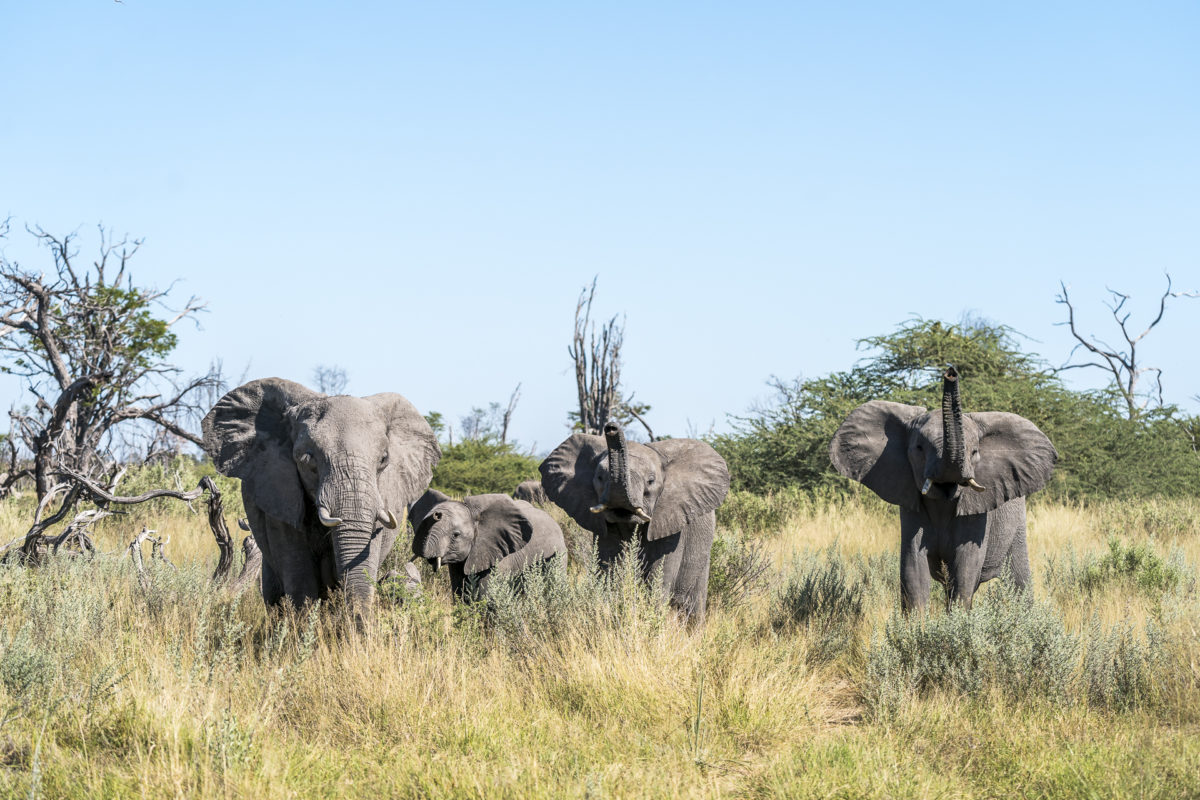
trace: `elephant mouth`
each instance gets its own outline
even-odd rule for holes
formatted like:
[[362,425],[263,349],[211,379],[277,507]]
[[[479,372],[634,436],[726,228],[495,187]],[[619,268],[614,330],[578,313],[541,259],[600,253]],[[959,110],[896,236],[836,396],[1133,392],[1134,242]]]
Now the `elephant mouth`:
[[633,510],[601,504],[590,509],[594,513],[604,513],[606,521],[616,523],[649,523],[653,518],[640,507]]

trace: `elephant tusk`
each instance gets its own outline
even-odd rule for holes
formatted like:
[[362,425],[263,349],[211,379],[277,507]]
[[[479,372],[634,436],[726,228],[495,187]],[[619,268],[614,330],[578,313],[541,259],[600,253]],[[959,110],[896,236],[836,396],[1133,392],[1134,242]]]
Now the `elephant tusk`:
[[607,509],[607,504],[601,504],[590,507],[590,513],[601,513]]
[[976,482],[974,478],[970,478],[967,482],[967,485],[977,492],[984,492],[988,490]]
[[929,478],[927,478],[924,483],[921,489],[921,494],[926,495],[931,487],[933,481]]
[[435,571],[441,570],[440,569],[442,561],[441,556],[437,556],[435,559],[435,568],[434,566]]
[[329,514],[326,508],[322,506],[317,506],[317,512],[320,522],[327,527],[334,527],[342,523],[342,519],[329,516]]
[[244,531],[251,532],[251,528],[249,522],[247,518],[238,518],[238,527]]
[[378,521],[386,528],[390,530],[394,530],[398,524],[394,516],[390,510],[385,509],[381,509],[377,516]]
[[652,521],[652,517],[646,514],[642,508],[638,507],[632,512],[634,516],[643,522],[648,523]]

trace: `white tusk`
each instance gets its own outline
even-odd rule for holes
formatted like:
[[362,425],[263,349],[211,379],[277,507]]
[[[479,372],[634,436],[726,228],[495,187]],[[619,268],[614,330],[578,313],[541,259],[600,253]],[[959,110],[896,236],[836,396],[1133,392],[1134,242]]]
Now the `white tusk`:
[[238,526],[244,531],[250,532],[251,528],[247,518],[238,518]]
[[969,478],[966,484],[973,489],[978,492],[984,492],[988,490],[976,482],[974,478]]
[[929,478],[927,478],[924,483],[921,489],[921,494],[925,496],[930,489],[933,481]]
[[590,507],[590,513],[601,513],[607,509],[607,504],[600,504]]
[[329,516],[328,511],[322,506],[317,506],[317,512],[320,522],[327,527],[334,527],[342,523],[342,519]]
[[631,513],[636,517],[642,521],[647,523],[652,521],[652,517],[646,514],[642,508],[638,507]]
[[382,509],[377,516],[378,521],[386,528],[393,531],[397,526],[397,522],[394,516],[390,510]]
[[435,559],[435,571],[440,570],[441,565],[442,561],[441,556],[437,556]]

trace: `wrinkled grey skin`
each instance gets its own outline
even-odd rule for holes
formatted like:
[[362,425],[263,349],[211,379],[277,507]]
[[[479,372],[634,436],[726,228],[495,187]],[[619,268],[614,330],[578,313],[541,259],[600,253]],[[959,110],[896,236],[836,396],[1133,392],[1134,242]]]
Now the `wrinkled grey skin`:
[[409,509],[409,519],[414,528],[413,553],[437,567],[444,563],[448,568],[453,592],[459,597],[480,598],[484,596],[491,576],[497,574],[518,574],[529,565],[548,562],[566,563],[567,546],[559,525],[545,512],[526,502],[500,494],[469,496],[458,502],[435,490],[429,490]]
[[1025,496],[1041,488],[1049,479],[1058,455],[1049,440],[1032,422],[1015,414],[999,412],[961,413],[957,373],[952,366],[944,376],[943,409],[931,414],[925,408],[884,401],[870,401],[852,412],[834,435],[829,452],[837,471],[864,484],[885,500],[901,507],[901,604],[906,611],[927,606],[933,577],[946,585],[948,602],[958,601],[969,608],[978,585],[999,575],[1007,560],[1016,584],[1026,586],[1030,576],[1026,539]]
[[729,475],[725,462],[709,445],[694,439],[668,439],[645,444],[627,442],[619,425],[608,422],[603,437],[575,433],[551,453],[539,468],[547,495],[582,526],[594,533],[602,568],[609,568],[626,543],[636,539],[640,547],[642,575],[647,581],[660,569],[666,598],[694,622],[703,622],[706,608],[710,554],[715,528],[715,511],[729,490]]
[[527,480],[519,484],[512,496],[515,499],[522,500],[531,504],[540,506],[549,503],[549,499],[540,481],[536,480]]
[[411,404],[399,394],[385,393],[362,398],[324,395],[288,380],[269,378],[250,382],[222,397],[203,420],[204,447],[221,473],[241,479],[243,501],[255,539],[263,555],[261,590],[266,603],[273,606],[286,598],[299,607],[343,585],[351,602],[360,610],[369,608],[379,567],[391,548],[405,510],[427,487],[441,450],[429,425]]

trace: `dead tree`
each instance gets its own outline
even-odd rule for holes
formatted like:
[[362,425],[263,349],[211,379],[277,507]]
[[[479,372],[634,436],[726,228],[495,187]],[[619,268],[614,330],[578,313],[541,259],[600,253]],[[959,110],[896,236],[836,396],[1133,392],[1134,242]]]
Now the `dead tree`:
[[592,284],[582,290],[576,306],[573,340],[568,352],[574,364],[579,409],[577,423],[578,428],[585,433],[599,435],[604,425],[622,405],[620,392],[621,349],[623,342],[624,322],[615,315],[600,327],[599,337],[590,316],[597,281],[594,277]]
[[520,391],[521,385],[519,382],[510,396],[509,401],[502,415],[500,436],[501,444],[507,444],[507,434],[512,417],[520,397]]
[[[1200,291],[1172,292],[1172,281],[1168,273],[1166,289],[1160,299],[1158,313],[1145,329],[1139,333],[1129,330],[1128,323],[1132,313],[1124,309],[1131,296],[1108,288],[1111,298],[1106,304],[1119,329],[1125,345],[1114,347],[1091,334],[1084,336],[1076,326],[1075,309],[1070,299],[1065,283],[1060,282],[1061,292],[1055,302],[1067,306],[1068,318],[1065,323],[1077,342],[1068,357],[1068,363],[1080,349],[1087,351],[1094,360],[1076,364],[1066,363],[1056,370],[1060,372],[1072,369],[1097,368],[1110,374],[1115,388],[1125,403],[1128,420],[1137,419],[1152,400],[1161,406],[1163,401],[1162,372],[1160,368],[1142,365],[1138,348],[1142,341],[1163,319],[1168,298],[1183,297],[1200,298]],[[1154,388],[1147,391],[1140,387],[1140,379],[1149,372],[1154,377]]]
[[[0,254],[0,370],[21,377],[33,399],[32,406],[11,409],[12,432],[7,440],[7,469],[0,480],[0,498],[19,480],[32,477],[40,501],[53,488],[53,469],[61,464],[93,478],[116,461],[108,456],[116,430],[137,427],[168,432],[179,440],[200,444],[200,438],[193,430],[205,409],[202,392],[220,381],[215,371],[189,380],[179,380],[180,370],[165,360],[178,341],[172,326],[183,320],[193,320],[205,306],[193,297],[163,320],[154,314],[169,292],[135,287],[128,267],[142,240],[115,239],[101,227],[99,253],[90,265],[78,265],[74,233],[59,238],[37,227],[27,231],[51,253],[54,268],[50,275],[33,273]],[[17,457],[22,445],[32,457],[24,464]],[[0,240],[8,236],[8,222],[0,223]]]
[[345,393],[348,383],[348,377],[344,368],[336,365],[331,366],[319,365],[313,369],[313,378],[316,390],[327,395],[339,395]]

